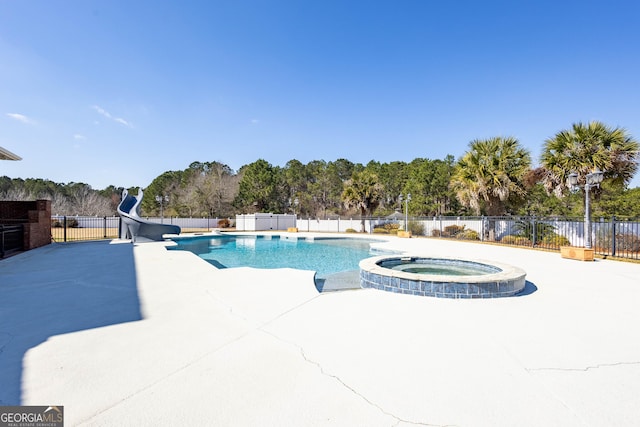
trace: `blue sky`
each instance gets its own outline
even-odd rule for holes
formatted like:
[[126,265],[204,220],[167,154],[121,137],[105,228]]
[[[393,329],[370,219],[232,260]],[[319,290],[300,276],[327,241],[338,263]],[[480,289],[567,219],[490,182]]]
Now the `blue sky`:
[[[0,176],[46,178],[58,182],[86,182],[98,190],[109,185],[145,187],[163,171],[185,169],[192,161],[220,161],[235,169],[261,158],[281,167],[293,158],[301,161],[347,159],[365,164],[372,159],[382,162],[463,155],[472,139],[514,135],[530,151],[536,165],[545,139],[579,121],[599,120],[613,127],[621,126],[640,140],[640,1],[600,1],[374,1],[242,1],[0,0],[0,146],[23,157],[19,162],[0,161]],[[640,186],[640,177],[636,176],[631,186]]]

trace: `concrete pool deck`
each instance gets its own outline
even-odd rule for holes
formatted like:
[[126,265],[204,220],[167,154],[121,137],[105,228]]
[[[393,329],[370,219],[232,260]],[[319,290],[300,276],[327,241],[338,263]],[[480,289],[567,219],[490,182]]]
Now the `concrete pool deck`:
[[217,270],[191,253],[166,250],[162,243],[135,244],[112,242],[53,244],[0,261],[0,405],[64,405],[66,425],[145,425],[304,426],[308,425],[387,426],[429,425],[434,426],[636,426],[640,421],[640,265],[602,259],[591,263],[564,259],[557,253],[435,239],[390,239],[386,246],[426,255],[496,260],[525,269],[528,283],[522,296],[480,300],[439,299],[389,293],[372,289],[317,293],[311,271],[235,269]]

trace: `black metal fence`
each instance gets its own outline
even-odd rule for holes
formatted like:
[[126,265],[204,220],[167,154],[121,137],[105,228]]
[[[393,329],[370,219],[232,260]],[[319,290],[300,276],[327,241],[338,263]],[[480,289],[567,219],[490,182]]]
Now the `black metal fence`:
[[8,254],[22,250],[24,245],[24,232],[23,225],[19,224],[15,225],[0,225],[0,258],[4,258]]
[[[118,238],[121,225],[121,220],[119,216],[101,217],[77,216],[58,216],[52,216],[52,237],[54,241],[59,242],[81,241],[90,240],[111,239]],[[189,232],[208,231],[220,226],[221,222],[230,223],[229,219],[209,218],[188,218],[165,217],[161,218],[144,218],[151,221],[161,223],[179,225],[183,232]]]
[[[559,250],[561,246],[585,246],[585,226],[583,218],[535,217],[518,217],[514,216],[496,217],[442,217],[409,217],[406,226],[404,219],[391,219],[380,217],[373,217],[365,219],[367,232],[372,233],[392,231],[394,227],[388,227],[385,231],[385,225],[395,224],[395,230],[408,228],[414,236],[440,237],[491,242],[517,246]],[[591,242],[596,254],[603,256],[612,256],[629,259],[640,260],[640,219],[621,219],[613,217],[593,219],[591,227]],[[52,236],[55,241],[73,241],[119,238],[120,218],[116,216],[106,217],[53,216],[52,221]],[[359,230],[360,218],[348,219],[332,219],[298,219],[300,231],[342,232],[345,226]],[[233,219],[203,218],[181,218],[147,218],[151,221],[179,225],[183,232],[209,231],[220,226],[221,221],[233,224]]]
[[[587,240],[587,232],[583,218],[540,218],[532,217],[512,218],[495,218],[495,224],[500,243],[515,244],[557,250],[562,246],[569,246],[584,247]],[[640,220],[624,220],[613,217],[608,219],[598,218],[591,221],[590,240],[595,253],[602,256],[612,256],[633,259],[640,259]]]
[[[581,247],[585,245],[585,223],[582,218],[534,217],[522,217],[507,216],[503,217],[449,217],[409,218],[408,228],[416,235],[486,241],[518,246],[540,248],[552,250],[559,250],[561,246],[570,246]],[[612,256],[640,260],[640,219],[620,219],[613,217],[608,219],[598,218],[591,221],[591,242],[595,253],[602,256]],[[404,221],[397,221],[404,229]]]
[[95,240],[117,238],[119,233],[120,217],[91,217],[69,216],[52,216],[52,239],[57,242],[81,241],[88,240]]

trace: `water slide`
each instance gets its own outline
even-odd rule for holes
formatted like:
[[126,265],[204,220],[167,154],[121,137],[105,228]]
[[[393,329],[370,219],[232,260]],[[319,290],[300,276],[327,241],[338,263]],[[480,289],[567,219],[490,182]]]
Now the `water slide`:
[[140,189],[137,196],[130,195],[125,188],[122,195],[122,199],[117,209],[118,213],[126,227],[126,236],[121,237],[131,238],[134,243],[138,237],[154,241],[164,241],[163,234],[180,234],[181,229],[178,225],[163,224],[149,221],[140,217],[140,207],[143,196],[143,190]]

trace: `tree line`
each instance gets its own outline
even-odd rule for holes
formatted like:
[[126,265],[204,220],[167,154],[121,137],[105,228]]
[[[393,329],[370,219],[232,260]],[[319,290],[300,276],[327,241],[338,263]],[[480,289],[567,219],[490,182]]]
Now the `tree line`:
[[[410,162],[395,161],[384,163],[373,160],[365,165],[344,159],[329,161],[315,160],[305,164],[293,158],[282,167],[273,165],[261,158],[235,171],[221,162],[193,162],[184,170],[163,172],[145,190],[142,206],[143,214],[149,216],[164,215],[188,217],[231,217],[238,213],[285,212],[307,217],[352,216],[384,216],[406,209],[411,216],[464,215],[506,215],[581,216],[584,212],[584,184],[588,173],[598,169],[605,174],[601,187],[592,189],[594,216],[640,217],[640,188],[626,188],[638,168],[638,142],[622,128],[611,128],[600,122],[576,123],[545,141],[539,166],[533,166],[530,154],[514,137],[499,137],[470,141],[467,152],[457,160],[450,154],[443,159],[417,158]],[[52,199],[54,213],[73,215],[111,215],[115,213],[122,189],[111,186],[103,190],[95,190],[83,183],[57,184],[47,180],[35,179],[20,180],[0,177],[0,198],[14,200],[40,198]],[[574,192],[566,185],[569,173],[577,173],[581,191]],[[128,189],[135,194],[138,188]]]
[[94,190],[89,184],[72,182],[67,184],[57,183],[47,179],[35,178],[22,179],[3,176],[0,179],[0,200],[7,200],[14,201],[43,199],[52,201],[52,214],[59,215],[104,216],[114,215],[118,206],[123,188],[118,188],[110,186],[103,190]]

